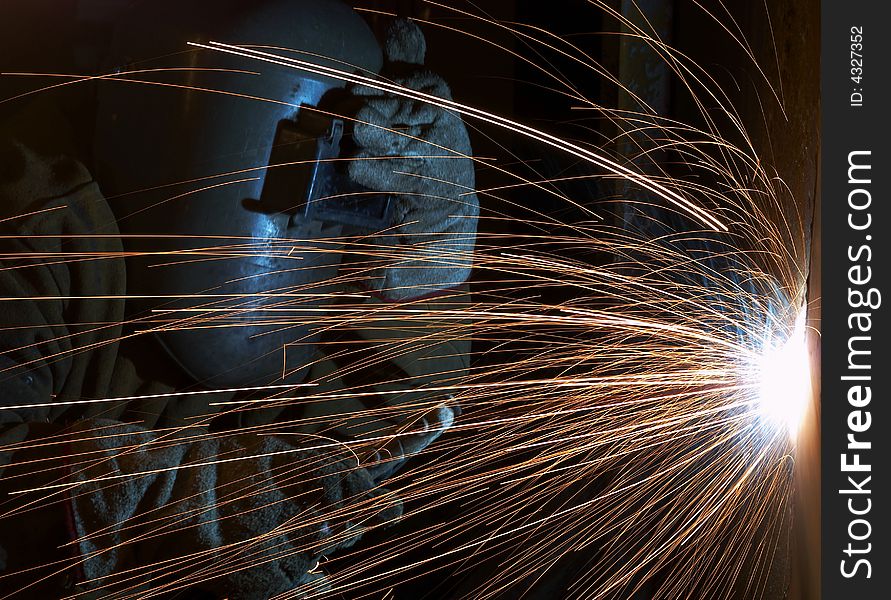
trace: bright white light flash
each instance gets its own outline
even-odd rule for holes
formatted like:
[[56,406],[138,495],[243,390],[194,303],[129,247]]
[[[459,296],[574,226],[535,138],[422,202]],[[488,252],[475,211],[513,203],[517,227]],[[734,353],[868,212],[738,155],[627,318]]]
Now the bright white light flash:
[[805,310],[802,310],[797,319],[793,330],[789,338],[768,343],[761,357],[761,363],[758,372],[760,378],[759,401],[759,410],[762,418],[775,427],[785,428],[790,436],[794,440],[807,407],[811,391],[809,359],[805,339]]

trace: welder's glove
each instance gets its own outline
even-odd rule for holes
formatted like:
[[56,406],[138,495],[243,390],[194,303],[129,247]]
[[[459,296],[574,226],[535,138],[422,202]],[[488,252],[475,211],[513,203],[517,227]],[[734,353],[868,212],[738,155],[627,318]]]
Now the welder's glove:
[[[304,450],[277,436],[244,434],[215,434],[198,428],[163,434],[107,420],[88,420],[74,425],[65,436],[53,438],[56,459],[29,464],[38,472],[56,473],[52,479],[67,485],[70,537],[78,551],[75,567],[85,587],[106,593],[125,588],[154,591],[199,587],[228,598],[266,598],[291,590],[308,592],[325,588],[324,576],[316,570],[319,558],[351,545],[369,528],[399,518],[402,505],[393,494],[376,486],[369,471],[358,467],[355,455],[338,447],[317,447],[331,441],[314,438]],[[295,436],[305,447],[308,437]]]
[[[358,443],[360,457],[377,482],[387,479],[407,461],[422,469],[427,459],[438,455],[437,446],[444,446],[448,442],[434,442],[456,424],[461,414],[460,399],[453,393],[465,388],[470,369],[471,343],[470,317],[458,317],[472,300],[466,290],[464,294],[451,293],[447,296],[411,302],[411,310],[423,317],[406,320],[404,305],[389,303],[378,297],[367,297],[355,305],[345,298],[339,305],[361,318],[343,320],[340,327],[323,332],[319,346],[325,353],[324,358],[313,364],[308,380],[318,401],[305,403],[301,408],[301,429],[309,434],[324,435]],[[391,484],[399,489],[398,479]]]
[[401,423],[394,424],[382,431],[383,435],[377,436],[379,440],[370,446],[374,453],[369,459],[367,469],[375,481],[382,481],[390,477],[397,471],[411,458],[418,455],[454,424],[457,409],[447,406],[440,406],[420,415],[404,419]]
[[[356,86],[351,92],[362,102],[354,129],[354,139],[359,149],[356,159],[349,164],[349,175],[358,185],[391,195],[393,205],[392,227],[376,237],[370,286],[386,300],[404,300],[428,295],[463,283],[469,276],[472,265],[478,213],[478,200],[474,192],[475,179],[468,134],[459,114],[431,103],[414,100],[366,86]],[[426,42],[419,28],[412,21],[400,20],[391,27],[384,49],[386,62],[382,75],[387,81],[439,98],[451,100],[451,93],[443,78],[422,68],[426,51]]]

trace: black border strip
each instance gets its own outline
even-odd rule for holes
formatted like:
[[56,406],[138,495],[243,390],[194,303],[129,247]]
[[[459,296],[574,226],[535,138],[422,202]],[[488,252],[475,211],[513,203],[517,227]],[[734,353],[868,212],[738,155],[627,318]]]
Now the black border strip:
[[877,600],[891,598],[891,535],[888,516],[891,511],[889,454],[891,412],[888,311],[883,304],[891,302],[891,289],[887,286],[891,269],[888,241],[891,236],[889,149],[891,98],[886,80],[891,74],[891,26],[885,1],[822,1],[822,11],[822,238],[823,301],[822,320],[822,596],[824,600]]

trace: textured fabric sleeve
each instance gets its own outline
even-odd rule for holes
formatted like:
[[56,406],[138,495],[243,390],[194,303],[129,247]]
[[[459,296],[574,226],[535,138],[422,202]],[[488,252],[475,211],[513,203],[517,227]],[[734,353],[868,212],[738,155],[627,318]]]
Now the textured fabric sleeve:
[[83,165],[69,156],[47,128],[56,122],[52,111],[32,108],[18,114],[9,122],[0,123],[0,294],[3,327],[0,331],[0,422],[54,421],[75,409],[64,401],[106,397],[111,387],[124,314],[125,277],[123,252],[115,219],[103,195]]

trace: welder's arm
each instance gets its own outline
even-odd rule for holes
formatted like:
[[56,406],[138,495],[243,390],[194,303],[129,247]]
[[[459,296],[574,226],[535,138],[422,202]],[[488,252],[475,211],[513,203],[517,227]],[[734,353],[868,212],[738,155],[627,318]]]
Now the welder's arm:
[[[394,206],[392,228],[376,237],[375,269],[370,282],[371,287],[387,300],[404,300],[432,294],[461,284],[468,278],[471,270],[479,209],[469,137],[465,126],[458,114],[434,103],[411,99],[366,86],[357,86],[351,91],[361,102],[353,135],[360,152],[349,167],[349,175],[359,185],[391,195]],[[386,80],[437,98],[451,100],[451,91],[441,77],[422,68],[426,50],[424,35],[412,21],[396,21],[390,31],[385,46],[386,63],[382,74]]]
[[[59,505],[76,550],[71,572],[77,572],[81,588],[109,591],[136,584],[136,589],[179,589],[197,587],[231,598],[262,598],[303,586],[318,588],[326,582],[312,570],[320,557],[354,543],[365,529],[399,517],[402,507],[392,494],[375,486],[367,470],[357,467],[355,457],[339,448],[299,449],[278,437],[241,434],[211,434],[199,428],[164,434],[110,421],[88,420],[68,429],[49,454],[55,458],[30,464],[30,470],[53,474],[42,478],[41,486],[63,483],[66,502]],[[48,488],[34,493],[59,497],[60,489]],[[29,479],[19,477],[14,485],[27,489]],[[15,473],[14,462],[5,471]]]

